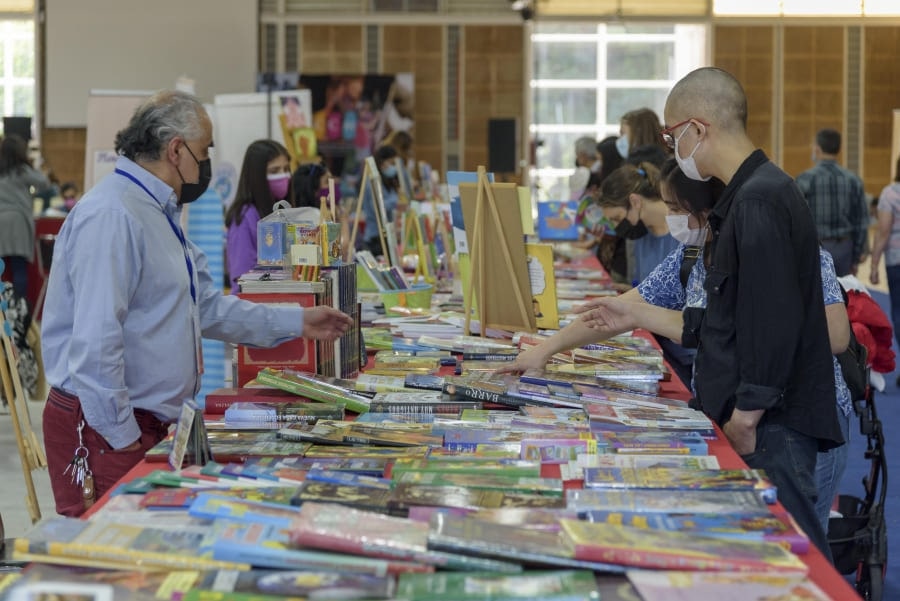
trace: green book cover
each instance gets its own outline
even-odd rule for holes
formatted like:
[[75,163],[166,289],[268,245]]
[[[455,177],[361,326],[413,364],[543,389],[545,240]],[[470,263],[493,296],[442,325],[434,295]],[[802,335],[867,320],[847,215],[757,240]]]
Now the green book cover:
[[397,597],[413,601],[512,601],[521,599],[549,601],[583,601],[600,600],[593,573],[586,570],[553,570],[549,571],[533,571],[521,574],[510,574],[491,572],[440,572],[432,574],[401,574],[398,581]]

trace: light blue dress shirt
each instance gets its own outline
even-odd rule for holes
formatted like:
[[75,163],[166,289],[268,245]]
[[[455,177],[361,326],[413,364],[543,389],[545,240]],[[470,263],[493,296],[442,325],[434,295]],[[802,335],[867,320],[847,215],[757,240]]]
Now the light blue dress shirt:
[[261,346],[272,346],[302,335],[303,313],[300,307],[270,307],[223,295],[210,277],[206,255],[182,235],[179,225],[180,212],[173,189],[134,162],[120,156],[114,173],[106,177],[84,196],[68,216],[56,241],[42,324],[42,341],[47,383],[79,397],[87,423],[117,449],[137,441],[141,433],[133,414],[135,407],[150,411],[167,424],[178,419],[183,401],[194,398],[199,388],[200,337]]

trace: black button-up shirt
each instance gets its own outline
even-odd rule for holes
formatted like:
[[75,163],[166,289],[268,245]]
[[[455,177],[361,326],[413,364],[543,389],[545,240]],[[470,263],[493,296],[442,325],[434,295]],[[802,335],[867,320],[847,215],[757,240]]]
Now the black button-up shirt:
[[696,398],[705,413],[721,425],[728,421],[734,408],[745,410],[766,409],[765,420],[779,423],[820,440],[823,450],[843,442],[837,419],[833,366],[824,308],[817,235],[810,211],[794,181],[757,150],[743,162],[708,218],[714,235],[705,285],[709,300],[699,333],[699,346],[695,364]]

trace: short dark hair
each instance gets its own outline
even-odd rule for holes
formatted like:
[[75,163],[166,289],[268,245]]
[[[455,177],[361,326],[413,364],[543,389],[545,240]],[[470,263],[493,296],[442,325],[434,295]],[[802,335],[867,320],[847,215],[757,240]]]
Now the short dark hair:
[[841,144],[841,135],[837,130],[825,128],[816,133],[816,143],[823,152],[827,154],[835,155],[840,152]]
[[309,207],[320,209],[321,203],[319,199],[319,183],[322,176],[328,173],[327,167],[321,162],[314,162],[301,165],[298,167],[293,176],[293,186],[296,204],[297,207]]

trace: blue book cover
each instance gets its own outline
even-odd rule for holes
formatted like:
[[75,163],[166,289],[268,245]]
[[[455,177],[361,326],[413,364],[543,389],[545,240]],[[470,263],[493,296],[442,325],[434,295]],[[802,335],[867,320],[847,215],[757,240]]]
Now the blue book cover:
[[315,481],[354,486],[365,488],[373,488],[387,490],[391,489],[391,480],[386,478],[359,474],[351,472],[323,469],[312,469],[307,472],[306,481]]
[[339,572],[360,573],[382,576],[388,575],[391,562],[386,560],[293,548],[289,543],[287,530],[271,524],[244,524],[233,522],[216,521],[208,536],[214,559],[249,564],[255,567],[266,568],[313,570],[330,570]]
[[231,496],[225,496],[205,492],[199,494],[192,502],[188,510],[188,514],[193,517],[221,520],[246,524],[264,524],[271,525],[281,528],[287,528],[290,524],[299,514],[298,508],[290,505],[243,499]]
[[577,240],[579,236],[576,218],[578,207],[578,201],[546,201],[537,203],[537,233],[540,240]]
[[[459,191],[459,183],[477,183],[478,179],[477,172],[447,171],[446,177],[448,192],[450,203],[450,214],[454,237],[455,247],[454,254],[469,252],[468,248],[466,232],[466,227],[463,220],[463,214]],[[494,181],[493,173],[488,173],[487,176],[490,182]]]

